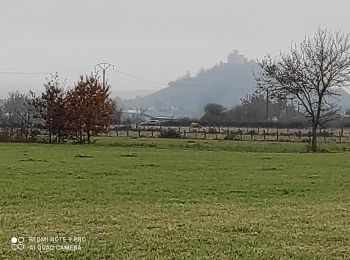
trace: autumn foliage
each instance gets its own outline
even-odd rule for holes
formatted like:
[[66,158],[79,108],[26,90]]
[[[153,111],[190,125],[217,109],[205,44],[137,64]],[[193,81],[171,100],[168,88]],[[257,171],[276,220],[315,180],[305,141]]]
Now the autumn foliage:
[[58,76],[54,75],[44,84],[45,88],[45,92],[39,97],[33,99],[33,104],[36,111],[41,118],[49,134],[49,142],[61,142],[68,138],[80,143],[91,142],[91,136],[107,131],[109,126],[112,122],[115,104],[109,97],[109,86],[103,87],[97,75],[82,76],[75,86],[71,89],[65,92],[58,80]]
[[65,128],[65,107],[66,101],[64,89],[63,87],[64,83],[60,83],[59,79],[57,74],[53,74],[50,79],[46,79],[44,86],[45,90],[40,97],[36,97],[32,92],[33,97],[33,105],[36,111],[42,119],[45,127],[47,129],[49,136],[49,143],[53,142],[53,136],[55,136],[55,142],[62,142],[66,133]]
[[106,131],[111,123],[114,110],[114,102],[109,97],[109,87],[103,87],[95,75],[90,75],[92,76],[81,77],[79,81],[75,87],[67,93],[66,106],[66,126],[69,130],[73,131],[76,138],[82,143],[84,139],[85,134],[89,143],[90,143],[91,135],[95,135]]

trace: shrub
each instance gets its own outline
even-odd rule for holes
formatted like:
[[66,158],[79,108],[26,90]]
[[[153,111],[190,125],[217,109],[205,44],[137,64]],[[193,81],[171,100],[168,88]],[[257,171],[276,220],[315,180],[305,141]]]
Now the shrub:
[[224,140],[240,140],[240,136],[238,135],[233,131],[228,131],[228,132],[224,138]]
[[180,132],[173,128],[170,128],[166,129],[162,129],[160,132],[160,137],[163,138],[181,138]]

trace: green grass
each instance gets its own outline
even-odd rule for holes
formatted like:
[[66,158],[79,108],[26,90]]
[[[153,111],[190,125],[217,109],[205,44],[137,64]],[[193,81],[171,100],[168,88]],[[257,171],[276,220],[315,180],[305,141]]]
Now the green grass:
[[[101,139],[94,145],[0,144],[0,237],[1,241],[0,256],[5,259],[228,259],[350,259],[350,153],[303,153],[305,144],[232,142],[169,140],[118,139],[118,143]],[[42,253],[25,249],[20,252],[12,251],[9,239],[13,236],[85,236],[87,240],[80,252],[54,252]]]
[[96,145],[110,145],[124,147],[150,147],[163,148],[167,149],[170,148],[185,149],[208,150],[238,151],[245,152],[307,152],[308,143],[284,142],[270,142],[248,141],[228,141],[224,140],[182,139],[147,138],[121,138],[101,137],[96,139]]
[[[237,141],[215,140],[191,139],[174,139],[152,138],[142,138],[124,137],[120,138],[106,137],[99,137],[95,139],[95,145],[110,145],[122,147],[141,147],[172,148],[186,149],[207,150],[240,151],[238,152],[261,152],[284,153],[305,153],[310,151],[308,142],[291,142],[283,141],[285,142],[267,141]],[[324,142],[320,141],[318,144],[318,150],[321,152],[345,152],[350,151],[350,143]]]

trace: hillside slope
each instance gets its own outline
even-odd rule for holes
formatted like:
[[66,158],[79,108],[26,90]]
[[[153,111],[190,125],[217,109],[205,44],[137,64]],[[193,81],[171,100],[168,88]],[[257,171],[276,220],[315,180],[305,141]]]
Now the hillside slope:
[[[174,116],[178,117],[189,116],[200,116],[205,105],[214,102],[229,107],[240,104],[243,97],[254,92],[256,84],[253,73],[257,68],[257,64],[253,61],[249,61],[243,56],[234,51],[234,53],[230,54],[226,63],[221,63],[207,70],[203,70],[197,75],[193,77],[189,75],[183,77],[175,81],[169,82],[169,86],[149,95],[131,100],[124,100],[125,109],[148,108],[147,113],[153,115]],[[350,94],[342,90],[342,95],[339,99],[340,106],[344,110],[350,107]]]

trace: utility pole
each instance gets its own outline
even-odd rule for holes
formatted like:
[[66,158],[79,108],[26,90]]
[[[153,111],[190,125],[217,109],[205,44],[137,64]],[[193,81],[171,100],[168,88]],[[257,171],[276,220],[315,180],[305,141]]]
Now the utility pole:
[[106,71],[108,68],[112,68],[114,70],[115,65],[108,63],[105,62],[97,64],[95,66],[95,73],[97,70],[98,69],[102,70],[103,74],[103,87],[105,87],[106,80],[105,77]]

